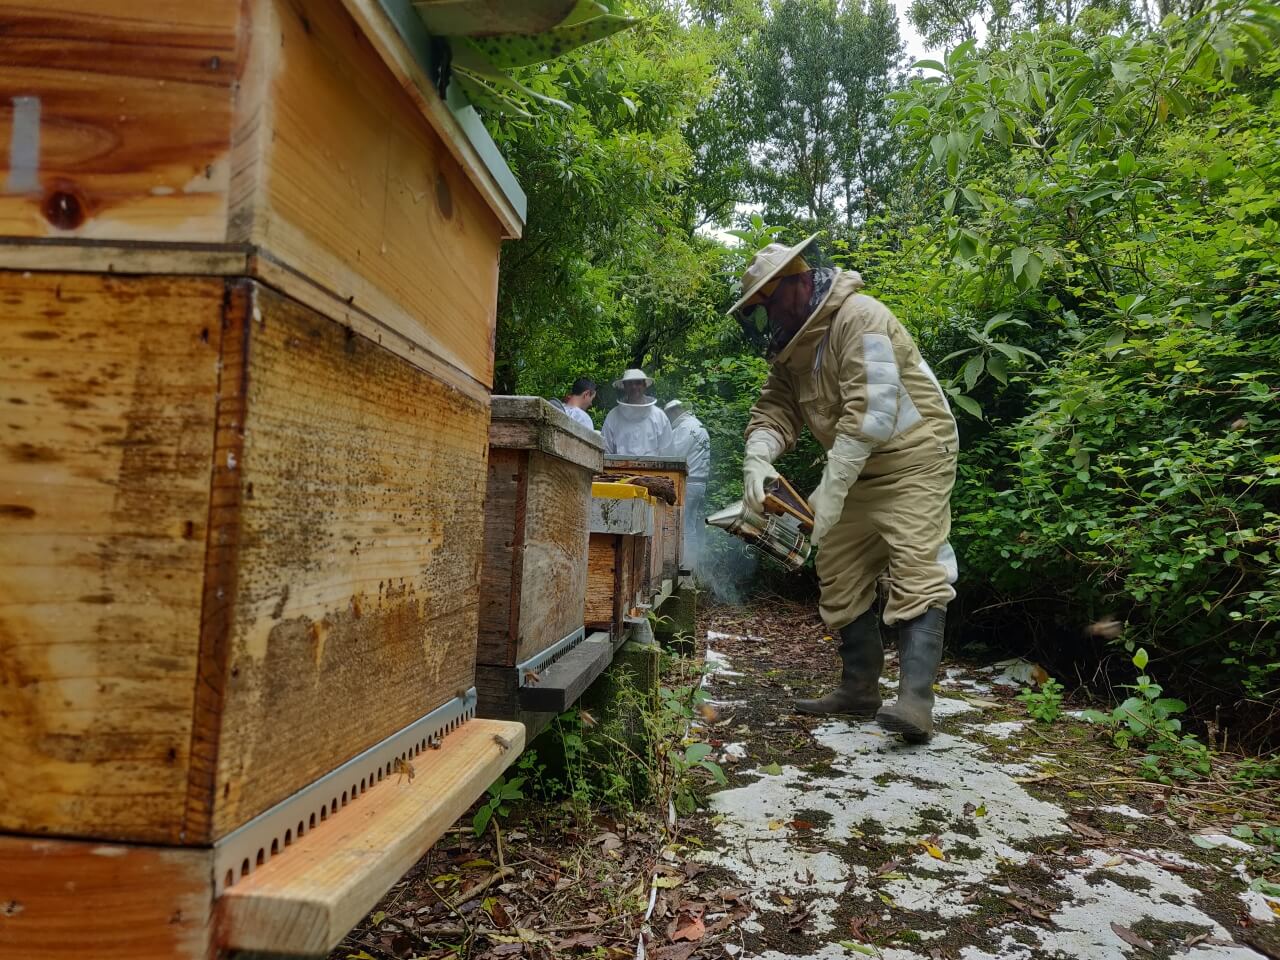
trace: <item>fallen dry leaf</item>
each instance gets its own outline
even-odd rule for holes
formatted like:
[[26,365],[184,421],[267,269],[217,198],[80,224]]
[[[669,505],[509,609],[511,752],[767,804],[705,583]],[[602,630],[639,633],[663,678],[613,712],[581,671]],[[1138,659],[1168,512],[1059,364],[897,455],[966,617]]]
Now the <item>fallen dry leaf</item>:
[[1155,953],[1155,946],[1149,941],[1137,934],[1132,930],[1113,921],[1110,924],[1111,930],[1126,943],[1151,953]]
[[1087,825],[1073,820],[1068,820],[1067,825],[1073,831],[1089,839],[1104,840],[1108,837],[1105,833]]
[[812,822],[805,820],[798,819],[790,822],[790,826],[795,830],[808,831],[813,829],[814,825]]
[[670,936],[673,942],[682,940],[690,942],[695,942],[702,939],[706,931],[704,923],[701,917],[689,917],[684,925],[680,926],[675,933]]
[[928,840],[920,840],[919,845],[932,857],[938,860],[945,861],[947,857],[940,847]]
[[680,943],[665,946],[657,949],[653,955],[656,960],[688,960],[698,945],[694,943]]

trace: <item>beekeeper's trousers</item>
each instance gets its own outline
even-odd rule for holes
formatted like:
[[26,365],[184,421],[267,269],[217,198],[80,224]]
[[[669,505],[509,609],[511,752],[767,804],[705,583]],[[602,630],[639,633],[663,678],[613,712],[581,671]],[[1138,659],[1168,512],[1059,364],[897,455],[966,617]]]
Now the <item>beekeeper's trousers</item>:
[[827,534],[818,551],[816,564],[821,589],[820,612],[829,630],[836,631],[873,606],[878,578],[887,573],[882,619],[890,625],[915,618],[931,607],[943,607],[955,596],[956,558],[948,540],[950,529],[950,497],[955,479],[956,457],[927,442],[920,447],[872,457],[846,497],[840,521]]

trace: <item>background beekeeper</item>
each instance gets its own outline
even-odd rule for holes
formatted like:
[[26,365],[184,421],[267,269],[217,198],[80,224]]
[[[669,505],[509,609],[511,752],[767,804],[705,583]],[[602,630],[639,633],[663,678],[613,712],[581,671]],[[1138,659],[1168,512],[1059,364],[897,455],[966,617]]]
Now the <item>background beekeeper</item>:
[[594,424],[590,416],[587,412],[591,407],[597,395],[597,384],[591,379],[584,377],[580,377],[573,383],[570,394],[562,401],[565,411],[572,419],[591,430],[595,430]]
[[[958,439],[955,423],[942,390],[906,329],[881,302],[859,292],[863,284],[858,272],[817,266],[813,235],[792,248],[775,242],[758,252],[742,277],[741,297],[731,310],[749,336],[767,337],[771,372],[750,416],[744,459],[744,501],[760,512],[766,487],[777,474],[771,463],[792,446],[804,425],[828,452],[822,480],[812,496],[822,619],[840,639],[841,681],[837,689],[823,698],[796,703],[802,712],[870,717],[915,743],[932,736],[933,684],[941,657],[946,606],[953,597],[957,562],[948,541]],[[897,703],[882,709],[878,683],[883,665],[883,649],[874,604],[877,580],[887,567],[888,583],[883,605],[884,622],[898,627],[901,676]]]
[[686,460],[688,468],[683,522],[686,562],[696,575],[698,570],[704,526],[704,510],[711,455],[710,440],[704,425],[682,401],[676,398],[665,405],[664,410],[671,423],[673,456]]
[[639,369],[628,369],[619,380],[614,381],[614,388],[622,391],[622,398],[606,417],[602,431],[606,453],[633,456],[669,456],[671,444],[671,428],[667,417],[658,406],[655,399],[647,395],[647,389],[655,382]]

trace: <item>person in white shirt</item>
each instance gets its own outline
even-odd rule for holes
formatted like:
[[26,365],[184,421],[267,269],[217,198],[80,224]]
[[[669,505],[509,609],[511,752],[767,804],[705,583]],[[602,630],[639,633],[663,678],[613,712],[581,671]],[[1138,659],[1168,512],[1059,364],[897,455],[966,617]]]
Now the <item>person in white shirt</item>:
[[709,476],[711,447],[708,433],[700,421],[680,399],[674,399],[663,408],[672,425],[672,448],[674,456],[685,459],[688,469],[683,524],[686,561],[692,570],[697,574],[702,543],[706,489]]
[[612,385],[622,392],[622,398],[606,417],[602,431],[606,453],[630,456],[670,456],[672,433],[668,418],[658,406],[655,399],[646,393],[654,381],[639,369],[629,369]]
[[565,411],[572,419],[591,430],[595,430],[594,424],[588,412],[592,405],[597,394],[597,384],[591,379],[584,377],[579,377],[573,384],[570,394],[562,401]]

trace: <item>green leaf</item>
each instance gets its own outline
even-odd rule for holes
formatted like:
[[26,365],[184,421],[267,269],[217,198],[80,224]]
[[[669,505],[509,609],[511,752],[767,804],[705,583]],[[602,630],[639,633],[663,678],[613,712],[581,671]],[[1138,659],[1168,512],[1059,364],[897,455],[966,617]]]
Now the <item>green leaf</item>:
[[1149,658],[1145,648],[1139,648],[1132,657],[1133,664],[1140,670],[1144,670],[1149,662]]
[[975,354],[966,363],[963,369],[963,375],[967,391],[972,391],[983,371],[985,362],[985,358],[980,354]]
[[452,76],[473,106],[483,111],[528,119],[532,119],[532,114],[518,102],[504,93],[495,89],[478,78],[471,76],[464,71],[454,71]]
[[483,834],[489,823],[493,815],[494,809],[491,805],[486,804],[478,810],[473,819],[473,829],[475,836],[479,837]]
[[1031,249],[1025,246],[1015,247],[1011,254],[1011,261],[1014,281],[1016,281],[1025,269],[1029,259],[1032,255]]
[[855,952],[859,954],[873,957],[879,955],[876,949],[870,946],[847,940],[840,940],[839,945],[843,948]]
[[1023,272],[1023,275],[1026,280],[1028,290],[1035,289],[1039,284],[1044,262],[1039,254],[1032,253],[1027,259]]
[[947,73],[947,68],[941,62],[929,59],[925,59],[914,62],[911,69],[927,69],[936,71],[940,73]]
[[762,773],[772,776],[779,776],[782,774],[782,770],[777,762],[773,762],[760,768]]
[[715,762],[708,760],[702,760],[698,765],[710,772],[717,784],[722,786],[727,785],[727,779],[721,767]]
[[972,416],[978,419],[983,419],[983,414],[981,405],[971,397],[958,393],[952,395],[952,398],[959,407]]
[[1008,386],[1007,358],[1000,354],[995,354],[987,359],[986,366],[987,372],[1002,384]]
[[1229,157],[1223,156],[1211,165],[1205,172],[1205,178],[1211,183],[1216,183],[1224,179],[1234,173],[1236,169],[1235,165]]
[[610,13],[609,8],[596,0],[578,0],[576,5],[566,18],[556,26],[561,27],[566,27]]
[[603,15],[533,35],[508,34],[468,39],[496,68],[509,69],[528,66],[554,59],[579,47],[596,42],[634,25],[637,21],[631,18],[611,15]]
[[704,743],[694,743],[688,747],[685,753],[685,758],[688,763],[696,763],[708,756],[711,752],[711,745]]
[[1125,151],[1117,160],[1117,167],[1121,176],[1128,176],[1135,169],[1136,161],[1133,153],[1129,151]]

